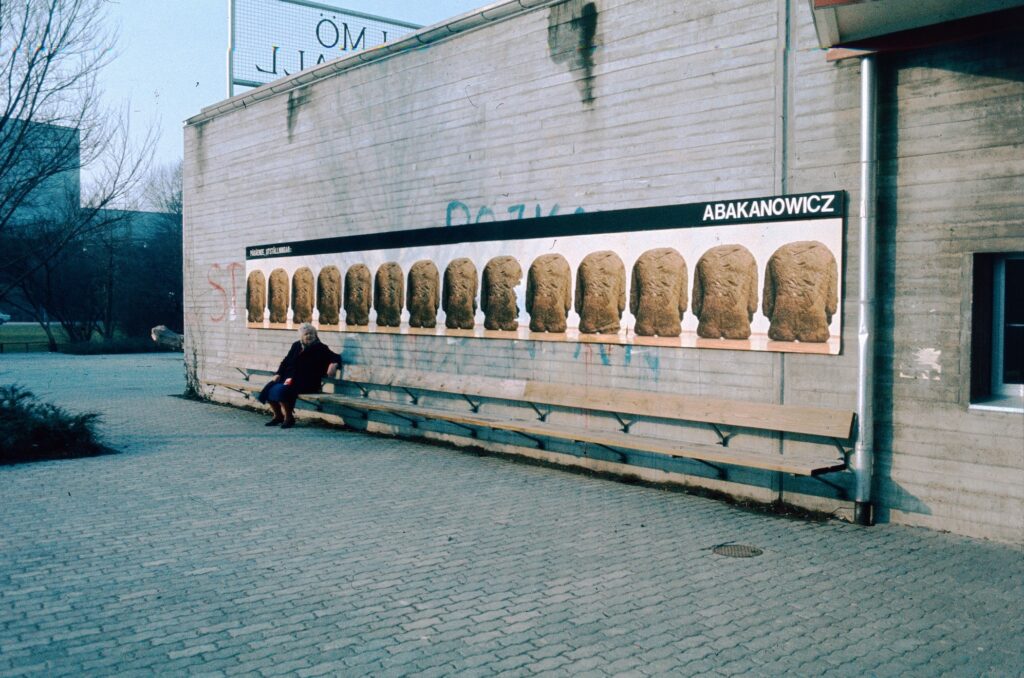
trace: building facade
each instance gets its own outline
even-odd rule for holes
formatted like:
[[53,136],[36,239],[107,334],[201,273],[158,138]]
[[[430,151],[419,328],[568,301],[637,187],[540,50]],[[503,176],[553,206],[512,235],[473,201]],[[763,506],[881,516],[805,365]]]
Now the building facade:
[[[857,407],[861,181],[861,62],[855,58],[829,61],[818,43],[811,6],[798,0],[523,2],[499,4],[420,31],[400,41],[295,75],[210,107],[188,121],[184,135],[186,356],[202,382],[234,377],[239,366],[273,367],[294,339],[292,332],[251,326],[246,317],[246,253],[250,246],[544,217],[768,196],[839,192],[847,199],[839,257],[839,349],[836,355],[438,336],[405,333],[326,331],[322,336],[349,364],[853,409]],[[877,56],[876,326],[873,338],[873,496],[876,518],[1024,544],[1024,404],[1019,387],[1020,345],[1012,345],[1020,300],[1011,287],[1024,246],[1024,65],[1016,48],[1024,34],[1013,28]],[[631,464],[568,444],[540,454],[501,437],[482,437],[475,445],[659,481],[686,483],[762,500],[780,499],[817,509],[849,513],[852,478],[844,472],[828,483],[739,469],[722,481],[696,463],[677,459]],[[213,388],[213,398],[242,403],[240,394]],[[778,445],[799,455],[803,441],[786,439]]]

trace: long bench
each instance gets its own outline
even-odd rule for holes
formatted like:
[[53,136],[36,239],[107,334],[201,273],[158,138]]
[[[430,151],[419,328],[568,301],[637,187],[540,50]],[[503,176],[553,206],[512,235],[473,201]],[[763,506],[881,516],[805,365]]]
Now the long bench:
[[[664,393],[446,374],[374,369],[357,365],[345,365],[343,379],[325,379],[325,392],[300,396],[301,401],[317,410],[332,413],[351,412],[368,421],[370,413],[398,417],[415,427],[426,421],[443,421],[465,430],[467,435],[475,438],[479,430],[510,431],[545,449],[549,439],[601,445],[625,458],[621,450],[633,450],[671,457],[688,458],[713,466],[724,478],[723,464],[812,477],[845,469],[855,420],[854,411],[827,408],[771,404]],[[779,454],[776,441],[772,451],[735,450],[729,446],[734,437],[749,431],[796,435],[802,440],[819,443],[815,456]],[[705,425],[716,433],[718,444],[687,443],[637,432],[646,423],[684,423]],[[240,381],[208,381],[209,386],[233,389],[250,397],[259,391],[271,371],[249,368],[236,368],[243,377]],[[560,421],[576,410],[603,416],[590,418],[586,427]],[[500,412],[515,403],[512,416]],[[428,401],[444,400],[444,407]]]

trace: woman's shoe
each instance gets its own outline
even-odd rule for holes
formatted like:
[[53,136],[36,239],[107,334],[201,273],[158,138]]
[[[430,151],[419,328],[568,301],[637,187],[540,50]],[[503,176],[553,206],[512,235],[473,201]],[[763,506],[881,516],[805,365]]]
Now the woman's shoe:
[[281,425],[281,429],[288,429],[294,427],[295,423],[295,418],[286,418]]
[[274,417],[269,421],[265,423],[266,427],[281,425],[284,420],[280,418]]

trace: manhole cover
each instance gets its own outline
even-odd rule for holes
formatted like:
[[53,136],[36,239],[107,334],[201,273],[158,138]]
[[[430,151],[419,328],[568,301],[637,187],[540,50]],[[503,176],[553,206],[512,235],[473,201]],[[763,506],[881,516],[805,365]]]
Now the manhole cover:
[[742,558],[756,557],[762,554],[762,550],[753,546],[740,544],[724,544],[713,547],[712,551],[716,554],[729,557]]

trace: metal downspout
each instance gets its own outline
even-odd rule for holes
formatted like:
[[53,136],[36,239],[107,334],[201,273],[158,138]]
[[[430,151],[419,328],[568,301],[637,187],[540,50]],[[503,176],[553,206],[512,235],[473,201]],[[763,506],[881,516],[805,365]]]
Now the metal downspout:
[[856,480],[854,519],[857,524],[871,526],[874,522],[872,492],[874,428],[873,424],[876,297],[876,251],[875,242],[877,171],[877,95],[876,56],[870,55],[861,58],[860,193],[859,216],[860,243],[858,352],[857,423],[857,435],[851,464]]

